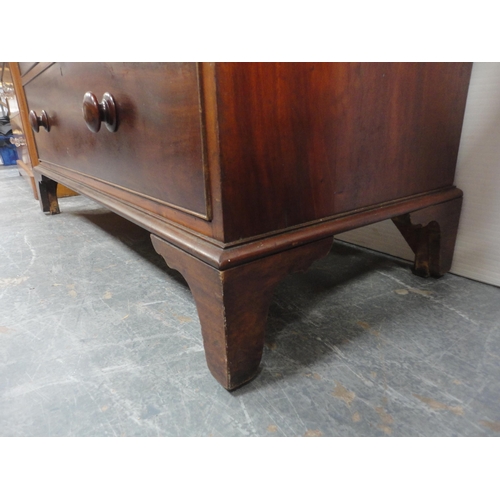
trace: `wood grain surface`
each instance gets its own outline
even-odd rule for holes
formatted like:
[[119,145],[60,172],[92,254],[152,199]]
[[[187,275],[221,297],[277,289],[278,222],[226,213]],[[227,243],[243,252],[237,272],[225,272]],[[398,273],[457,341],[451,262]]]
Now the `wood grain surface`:
[[234,389],[251,380],[257,373],[263,352],[265,327],[269,307],[275,287],[288,273],[304,271],[316,260],[327,255],[333,243],[333,237],[324,239],[223,271],[215,269],[165,241],[153,235],[152,240],[155,249],[165,260],[169,266],[179,271],[187,281],[194,297],[199,315],[208,367],[217,381],[227,389]]
[[358,208],[452,185],[471,69],[471,63],[222,63],[217,65],[220,140],[223,187],[223,209],[231,212],[231,217],[225,219],[225,240],[231,241],[329,216]]
[[[43,109],[49,114],[51,131],[40,130],[36,137],[40,160],[69,168],[156,200],[167,203],[205,218],[210,218],[207,203],[197,68],[196,63],[56,63],[26,85],[25,89],[29,107],[39,115]],[[116,101],[118,117],[118,130],[113,134],[104,127],[96,134],[87,129],[82,112],[82,104],[85,93],[91,91],[100,99],[105,92],[111,93]]]

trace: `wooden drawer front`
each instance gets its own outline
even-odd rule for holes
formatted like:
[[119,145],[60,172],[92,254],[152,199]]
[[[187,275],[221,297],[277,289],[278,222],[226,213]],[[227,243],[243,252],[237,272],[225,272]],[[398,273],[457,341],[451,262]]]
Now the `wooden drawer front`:
[[[42,128],[35,136],[40,160],[68,168],[193,214],[208,219],[202,132],[197,65],[193,63],[55,63],[25,86],[29,109],[39,114],[45,110],[49,116],[51,127],[49,132]],[[82,103],[85,92],[93,92],[100,103],[105,92],[112,94],[117,107],[118,127],[117,132],[109,132],[103,123],[99,132],[90,132],[83,118]]]

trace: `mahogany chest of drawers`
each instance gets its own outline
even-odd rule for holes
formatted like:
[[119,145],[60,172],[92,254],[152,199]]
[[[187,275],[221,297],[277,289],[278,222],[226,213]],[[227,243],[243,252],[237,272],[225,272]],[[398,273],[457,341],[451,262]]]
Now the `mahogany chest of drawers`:
[[415,253],[414,273],[438,277],[450,269],[463,193],[453,186],[454,176],[471,68],[471,63],[38,63],[26,71],[23,81],[40,162],[35,168],[42,210],[58,214],[56,187],[59,181],[151,231],[153,245],[171,267],[180,270],[191,288],[199,314],[208,366],[216,379],[227,389],[236,388],[255,376],[262,356],[266,318],[275,285],[289,273],[306,269],[313,261],[327,254],[337,233],[391,217]]

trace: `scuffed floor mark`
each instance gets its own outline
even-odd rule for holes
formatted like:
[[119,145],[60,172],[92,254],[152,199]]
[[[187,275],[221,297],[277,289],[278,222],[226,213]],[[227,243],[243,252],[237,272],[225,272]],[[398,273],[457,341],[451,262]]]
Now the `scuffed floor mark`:
[[431,398],[422,396],[415,394],[412,395],[429,406],[431,408],[435,410],[447,410],[452,412],[457,415],[463,415],[465,410],[460,406],[450,406],[435,400]]
[[172,316],[178,321],[183,324],[188,323],[193,321],[193,319],[187,316],[178,315],[173,313],[172,312]]
[[13,278],[8,278],[0,279],[0,287],[5,286],[5,287],[10,286],[15,286],[20,284],[27,280],[29,278],[26,276],[21,276],[23,277]]
[[418,289],[412,288],[408,288],[409,292],[423,296],[428,297],[429,297],[434,294],[433,293],[432,291]]
[[118,373],[125,372],[129,372],[135,370],[135,369],[140,370],[141,368],[134,364],[127,363],[127,364],[112,366],[101,368],[101,372],[105,373],[112,372]]
[[66,287],[68,290],[68,295],[72,297],[72,298],[76,298],[77,297],[77,293],[75,289],[75,284],[68,284],[70,285],[66,285]]
[[383,407],[376,407],[375,410],[381,419],[382,423],[377,426],[380,430],[381,430],[387,435],[392,435],[392,427],[390,427],[394,422],[394,420],[392,416],[388,413],[386,411]]
[[106,291],[104,295],[103,294],[103,299],[106,300],[111,299],[113,295],[112,294],[110,291]]
[[388,425],[392,425],[394,421],[392,416],[388,413],[386,411],[383,407],[376,407],[375,410],[380,417],[383,423]]
[[355,422],[360,422],[362,420],[359,412],[356,412],[352,414],[352,421]]
[[405,295],[410,292],[423,296],[445,308],[455,313],[464,319],[477,326],[480,325],[476,321],[470,318],[465,314],[450,306],[444,303],[436,298],[432,296],[434,292],[412,288],[407,286],[404,282],[388,274],[379,271],[378,273],[381,274],[405,287],[404,289],[398,289],[394,292],[400,295]]
[[354,400],[356,396],[357,395],[353,392],[347,389],[341,384],[337,382],[334,390],[332,394],[335,398],[339,399],[345,402],[349,408],[351,404]]
[[240,397],[239,402],[242,410],[246,420],[249,430],[250,428],[251,435],[255,436],[258,435],[258,434],[253,424],[252,419],[249,414],[247,410],[246,406],[241,398]]
[[23,274],[26,274],[28,271],[33,265],[35,261],[36,257],[36,252],[35,250],[29,241],[27,236],[25,234],[24,239],[24,240],[30,251],[32,255],[30,262],[27,268],[24,272]]
[[148,404],[146,408],[142,413],[140,417],[142,419],[150,419],[160,414],[161,410],[150,404]]
[[265,342],[265,346],[269,349],[272,350],[276,350],[277,346],[278,345],[274,342]]
[[68,378],[55,381],[54,382],[44,383],[41,381],[34,382],[30,382],[16,386],[11,389],[6,391],[2,396],[6,399],[14,399],[28,395],[28,394],[37,393],[48,387],[62,386],[76,384],[80,383],[79,380],[71,376],[68,377]]
[[496,433],[500,433],[500,422],[494,422],[482,420],[479,423],[484,426]]
[[392,428],[388,426],[379,424],[377,427],[381,430],[387,435],[392,435]]
[[104,270],[116,267],[117,264],[111,264],[113,265],[109,265],[103,268],[95,268],[95,272],[102,272]]
[[7,334],[11,332],[12,330],[13,332],[13,330],[9,328],[4,326],[0,326],[0,334]]
[[323,435],[323,434],[320,430],[316,429],[314,430],[308,429],[304,435],[304,437],[322,437]]
[[407,288],[394,290],[395,293],[399,295],[408,295],[410,292],[416,294],[427,297],[431,296],[434,292],[426,290],[417,289],[415,288],[409,287]]
[[199,344],[191,346],[188,347],[187,345],[184,349],[185,354],[186,353],[197,352],[203,352],[204,350],[204,349],[203,345]]
[[278,428],[276,425],[270,425],[267,427],[267,431],[273,433],[277,432]]
[[368,331],[368,332],[377,337],[380,336],[380,332],[372,328],[367,322],[361,321],[357,321],[357,325]]

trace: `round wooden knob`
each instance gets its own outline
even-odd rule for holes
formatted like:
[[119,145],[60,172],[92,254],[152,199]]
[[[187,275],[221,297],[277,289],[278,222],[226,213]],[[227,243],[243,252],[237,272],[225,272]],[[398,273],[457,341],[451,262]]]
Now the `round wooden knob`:
[[87,92],[84,96],[82,107],[83,114],[85,122],[90,131],[96,133],[100,130],[101,122],[105,123],[107,129],[111,132],[115,132],[117,129],[117,115],[115,102],[113,97],[108,93],[104,93],[101,103],[98,102],[96,97],[92,92]]
[[34,132],[38,133],[41,127],[45,128],[47,132],[50,131],[50,124],[49,117],[45,110],[42,110],[41,115],[42,116],[38,116],[34,110],[30,110],[29,117],[30,124]]

